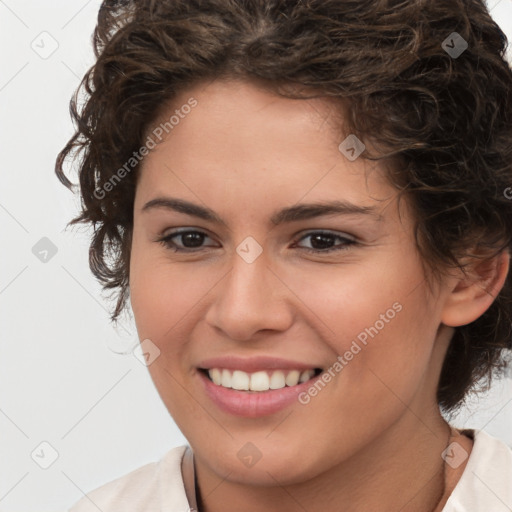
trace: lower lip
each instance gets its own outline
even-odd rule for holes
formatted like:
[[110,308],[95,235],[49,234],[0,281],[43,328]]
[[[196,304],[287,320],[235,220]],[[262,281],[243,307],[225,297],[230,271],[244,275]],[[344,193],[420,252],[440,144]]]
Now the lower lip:
[[203,372],[199,371],[198,374],[209,397],[221,410],[234,415],[253,418],[272,414],[282,410],[293,403],[298,401],[298,395],[308,389],[321,375],[316,376],[309,380],[300,384],[275,390],[256,392],[239,391],[214,384]]

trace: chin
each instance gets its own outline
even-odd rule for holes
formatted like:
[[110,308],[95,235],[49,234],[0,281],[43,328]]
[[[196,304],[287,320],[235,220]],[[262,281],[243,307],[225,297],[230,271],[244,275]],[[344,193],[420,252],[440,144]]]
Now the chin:
[[259,443],[261,450],[256,447],[257,443],[235,441],[229,446],[218,444],[216,450],[204,449],[193,446],[195,456],[221,478],[233,482],[258,486],[270,486],[299,484],[310,479],[323,472],[327,468],[321,468],[319,460],[316,464],[305,457],[309,451],[289,442],[279,448],[263,441]]

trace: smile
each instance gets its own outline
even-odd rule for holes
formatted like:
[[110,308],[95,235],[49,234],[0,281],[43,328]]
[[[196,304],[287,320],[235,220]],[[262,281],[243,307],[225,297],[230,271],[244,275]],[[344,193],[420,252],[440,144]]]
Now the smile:
[[287,370],[264,370],[250,373],[240,370],[236,370],[217,368],[212,368],[207,370],[203,370],[211,381],[218,386],[241,391],[263,392],[273,390],[278,390],[287,387],[291,387],[308,381],[314,377],[320,374],[322,370],[318,368],[314,369],[301,370],[297,369]]

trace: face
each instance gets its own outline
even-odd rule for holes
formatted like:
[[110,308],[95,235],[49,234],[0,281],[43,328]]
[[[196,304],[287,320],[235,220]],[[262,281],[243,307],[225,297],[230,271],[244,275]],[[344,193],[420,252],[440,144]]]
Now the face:
[[418,415],[434,409],[436,381],[442,360],[438,331],[443,291],[430,296],[412,234],[413,220],[404,200],[398,204],[396,190],[385,180],[383,167],[338,148],[348,134],[336,125],[333,107],[327,99],[295,100],[280,98],[252,83],[216,81],[196,86],[181,94],[154,124],[153,129],[176,113],[172,130],[144,160],[136,190],[130,276],[130,296],[139,336],[161,352],[148,368],[165,405],[194,450],[197,462],[218,475],[230,474],[229,480],[265,484],[302,482],[332,468],[377,441],[394,425],[418,425]]

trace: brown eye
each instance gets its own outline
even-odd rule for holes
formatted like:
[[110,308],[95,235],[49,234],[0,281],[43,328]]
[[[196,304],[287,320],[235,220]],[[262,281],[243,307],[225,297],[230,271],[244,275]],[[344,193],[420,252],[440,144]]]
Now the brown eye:
[[[301,247],[306,251],[314,253],[327,253],[335,251],[344,250],[357,243],[354,239],[338,235],[334,233],[322,231],[318,231],[314,232],[311,232],[303,236],[298,241],[309,239],[311,247]],[[341,241],[341,242],[336,245],[336,241]]]
[[162,243],[167,248],[172,249],[177,252],[195,252],[194,249],[201,249],[206,238],[210,238],[206,233],[195,230],[182,230],[184,231],[173,232],[159,239],[158,242]]

